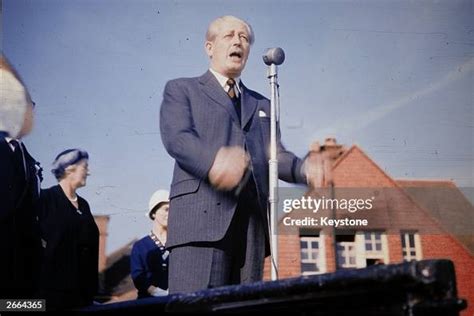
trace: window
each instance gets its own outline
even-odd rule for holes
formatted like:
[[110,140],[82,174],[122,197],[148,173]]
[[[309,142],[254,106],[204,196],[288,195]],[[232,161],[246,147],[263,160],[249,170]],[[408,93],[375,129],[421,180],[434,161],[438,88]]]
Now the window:
[[342,232],[342,231],[336,236],[337,252],[337,265],[338,269],[343,268],[361,268],[376,264],[388,263],[387,239],[385,234],[381,231],[374,231]]
[[336,235],[337,251],[337,262],[338,268],[357,268],[357,254],[356,249],[355,234],[349,234],[345,235]]
[[324,247],[324,238],[318,233],[314,233],[311,235],[303,233],[300,233],[300,239],[301,261],[301,274],[304,275],[320,274],[326,272],[325,252]]
[[387,253],[385,245],[386,241],[384,242],[385,236],[382,232],[374,231],[366,231],[364,233],[365,259],[365,266],[368,266],[378,264],[382,264],[386,261],[387,257]]
[[364,234],[365,244],[365,248],[366,252],[381,252],[382,250],[382,237],[381,239],[382,234],[379,232],[365,232]]
[[418,233],[414,232],[401,232],[402,253],[404,261],[419,260],[422,258],[421,253],[421,244],[420,242]]
[[356,261],[356,257],[355,244],[350,242],[342,242],[337,244],[338,260],[338,266],[341,268],[356,268],[357,266]]

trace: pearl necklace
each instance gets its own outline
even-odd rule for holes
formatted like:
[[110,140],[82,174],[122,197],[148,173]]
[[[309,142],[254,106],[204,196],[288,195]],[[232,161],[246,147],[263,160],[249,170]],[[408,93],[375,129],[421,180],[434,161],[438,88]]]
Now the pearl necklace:
[[[69,198],[68,196],[68,199],[72,202],[76,202],[78,201],[78,197],[76,194],[75,198]],[[82,215],[83,214],[80,209],[77,208],[76,211],[79,215]]]

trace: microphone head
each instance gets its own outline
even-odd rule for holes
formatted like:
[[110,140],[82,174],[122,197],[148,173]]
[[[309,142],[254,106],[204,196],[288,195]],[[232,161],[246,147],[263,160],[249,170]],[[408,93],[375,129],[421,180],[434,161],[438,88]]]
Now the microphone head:
[[269,48],[263,56],[263,60],[266,65],[272,65],[270,64],[280,65],[284,62],[285,58],[285,54],[282,48],[277,47],[275,48]]

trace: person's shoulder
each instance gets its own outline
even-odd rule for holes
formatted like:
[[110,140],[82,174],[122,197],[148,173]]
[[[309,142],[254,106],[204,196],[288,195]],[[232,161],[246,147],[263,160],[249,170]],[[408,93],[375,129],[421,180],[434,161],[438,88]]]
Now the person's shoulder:
[[3,145],[7,145],[7,141],[5,137],[9,136],[8,135],[8,133],[1,131],[0,132],[0,144]]
[[89,214],[89,216],[94,217],[94,213],[93,215],[88,202],[87,201],[87,200],[82,197],[78,195],[77,194],[78,200],[78,202],[80,206],[81,210],[81,211],[85,212]]
[[55,185],[45,189],[41,189],[40,192],[40,196],[43,197],[51,197],[51,196],[59,194],[59,185]]
[[9,149],[11,152],[11,150],[7,141],[4,136],[0,136],[0,151],[1,155],[0,158],[4,158],[7,154]]
[[246,93],[252,97],[260,101],[269,101],[269,99],[263,95],[255,91],[250,89],[244,85],[244,89],[245,93]]
[[58,208],[58,204],[61,204],[61,196],[62,192],[58,184],[54,186],[40,190],[39,198],[39,202],[41,206],[43,219],[50,216],[46,214],[49,214],[55,213]]
[[132,248],[135,249],[141,248],[146,246],[145,245],[148,243],[149,238],[151,240],[149,236],[150,235],[147,235],[138,240],[134,243]]
[[87,200],[82,197],[78,195],[77,196],[80,201],[88,206],[90,205],[88,203]]
[[169,80],[166,84],[166,86],[185,85],[194,84],[192,83],[197,83],[202,76],[199,76],[195,77],[181,77]]
[[8,157],[8,155],[11,151],[7,142],[5,138],[1,137],[0,138],[0,159],[2,162],[2,167],[6,167],[7,161],[9,162],[11,161]]

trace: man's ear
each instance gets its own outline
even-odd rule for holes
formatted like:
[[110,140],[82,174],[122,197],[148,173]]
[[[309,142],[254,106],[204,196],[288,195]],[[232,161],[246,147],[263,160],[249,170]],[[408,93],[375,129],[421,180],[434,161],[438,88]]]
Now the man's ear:
[[207,54],[210,57],[208,58],[212,58],[213,52],[213,43],[209,41],[206,41],[205,46],[205,50]]

